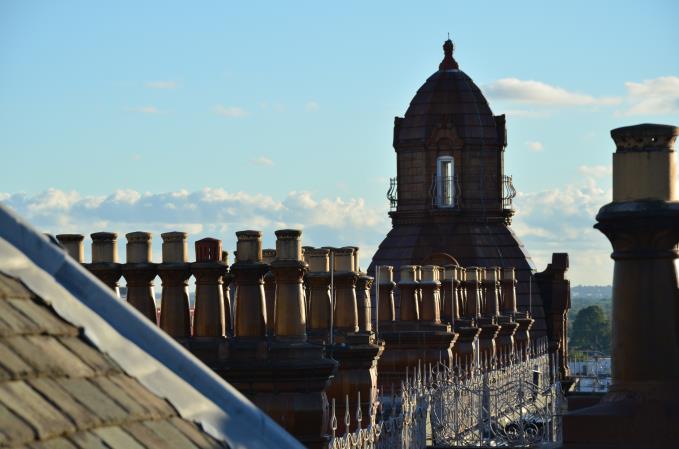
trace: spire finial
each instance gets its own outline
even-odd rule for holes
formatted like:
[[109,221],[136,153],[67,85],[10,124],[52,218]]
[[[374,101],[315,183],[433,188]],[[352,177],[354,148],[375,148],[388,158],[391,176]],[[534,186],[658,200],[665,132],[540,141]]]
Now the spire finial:
[[453,57],[454,45],[450,38],[448,32],[448,39],[444,42],[443,46],[444,54],[444,58],[439,66],[439,70],[456,70],[460,68],[457,63]]

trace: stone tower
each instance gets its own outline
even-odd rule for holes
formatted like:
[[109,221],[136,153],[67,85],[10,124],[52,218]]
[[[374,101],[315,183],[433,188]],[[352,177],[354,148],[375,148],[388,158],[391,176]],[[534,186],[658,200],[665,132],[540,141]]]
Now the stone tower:
[[443,44],[444,57],[437,70],[418,90],[404,116],[395,118],[393,144],[397,159],[397,178],[392,180],[390,191],[392,228],[376,252],[369,270],[372,275],[376,265],[392,265],[396,274],[401,265],[446,265],[458,263],[463,266],[498,267],[515,267],[518,281],[517,290],[518,307],[521,312],[531,310],[536,322],[532,330],[539,335],[545,332],[544,312],[537,283],[531,279],[532,262],[521,243],[509,227],[514,212],[511,201],[515,194],[511,178],[503,171],[506,142],[505,116],[493,114],[483,94],[469,76],[460,69],[453,56],[454,45],[450,39]]

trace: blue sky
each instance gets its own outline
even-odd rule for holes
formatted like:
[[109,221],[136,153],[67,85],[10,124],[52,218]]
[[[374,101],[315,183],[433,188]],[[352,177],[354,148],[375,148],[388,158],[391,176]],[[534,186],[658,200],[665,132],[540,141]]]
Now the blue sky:
[[272,245],[274,228],[304,225],[306,244],[361,244],[365,265],[389,227],[385,194],[389,177],[395,175],[395,158],[391,145],[393,116],[402,116],[418,87],[437,69],[448,31],[456,44],[455,59],[485,93],[495,114],[508,114],[506,167],[520,193],[514,227],[542,270],[552,251],[570,251],[573,283],[610,283],[609,247],[604,237],[591,230],[596,210],[610,199],[611,128],[643,122],[679,124],[679,60],[677,56],[679,5],[676,1],[462,2],[248,2],[81,2],[17,1],[0,1],[0,153],[7,165],[0,182],[0,198],[45,231],[87,233],[104,229],[117,231],[185,229],[194,237],[217,236],[232,248],[236,229],[259,228],[266,232],[265,244]]

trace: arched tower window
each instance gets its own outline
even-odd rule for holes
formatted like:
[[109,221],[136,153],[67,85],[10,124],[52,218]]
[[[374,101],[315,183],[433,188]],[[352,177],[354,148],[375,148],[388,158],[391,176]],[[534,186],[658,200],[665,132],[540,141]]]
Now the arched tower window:
[[456,201],[455,183],[454,158],[451,156],[441,156],[437,158],[436,175],[436,194],[435,199],[437,207],[447,207],[451,208],[457,206]]

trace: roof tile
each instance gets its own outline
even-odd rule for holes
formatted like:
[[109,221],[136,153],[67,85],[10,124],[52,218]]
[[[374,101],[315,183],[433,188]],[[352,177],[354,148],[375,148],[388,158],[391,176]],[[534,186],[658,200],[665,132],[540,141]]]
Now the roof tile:
[[0,299],[15,298],[30,299],[32,296],[30,292],[22,283],[15,279],[8,276],[4,275],[0,277]]
[[85,341],[80,338],[59,337],[59,341],[73,353],[75,354],[94,371],[101,374],[113,372],[121,372],[121,371],[117,364],[105,354],[97,351]]
[[142,401],[127,394],[122,388],[105,376],[100,376],[89,380],[94,384],[105,394],[119,405],[126,410],[128,417],[134,420],[140,420],[153,417],[154,413],[153,409],[149,409],[144,406]]
[[99,436],[92,432],[79,432],[68,437],[79,449],[110,449],[103,441]]
[[148,409],[153,410],[155,415],[162,417],[176,416],[177,413],[171,405],[165,400],[151,393],[134,379],[127,376],[113,376],[109,379],[115,383],[125,391],[129,395],[136,398],[145,405]]
[[59,385],[55,380],[46,378],[28,380],[28,384],[44,397],[52,404],[66,415],[75,425],[79,429],[83,429],[92,427],[102,424],[102,420],[100,419],[85,407],[71,394]]
[[0,422],[3,424],[0,427],[0,446],[16,444],[18,442],[30,441],[36,437],[36,433],[27,422],[18,416],[13,412],[1,404],[0,405]]
[[31,425],[41,439],[49,438],[67,432],[72,432],[76,430],[71,422],[66,416],[56,409],[34,390],[23,381],[12,381],[8,382],[0,383],[0,403],[14,412]]
[[6,345],[32,367],[36,375],[51,376],[64,376],[79,377],[90,376],[94,374],[92,370],[86,365],[74,354],[52,337],[43,335],[33,335],[31,336],[17,336],[4,339],[4,344]]
[[32,321],[13,306],[12,302],[17,302],[30,303],[31,301],[13,299],[13,300],[5,299],[7,300],[0,300],[0,336],[11,336],[19,334],[33,334],[42,332],[42,328]]
[[124,424],[124,430],[131,435],[144,446],[154,448],[167,446],[167,442],[162,438],[156,434],[153,430],[146,426],[141,422],[137,422],[133,423]]
[[25,377],[33,373],[33,369],[31,367],[12,351],[11,347],[4,344],[5,340],[0,338],[0,364],[7,377],[3,377],[0,372],[0,379],[4,380],[7,379],[12,379],[14,380]]
[[196,445],[192,443],[190,439],[177,429],[168,421],[148,421],[143,424],[154,432],[166,442],[166,445],[172,444],[176,449],[197,449]]
[[141,445],[138,441],[129,434],[117,427],[106,427],[97,429],[94,431],[106,444],[111,449],[144,449],[145,446]]
[[12,299],[8,301],[12,306],[16,310],[23,314],[29,321],[33,322],[35,327],[41,330],[33,333],[47,333],[53,335],[70,335],[75,336],[79,334],[77,328],[66,322],[53,312],[49,306],[38,299],[29,301],[23,300]]
[[127,416],[127,412],[92,383],[86,379],[78,378],[62,378],[57,380],[59,384],[72,395],[77,397],[79,401],[99,419],[105,422],[123,422]]
[[173,425],[199,447],[206,449],[224,449],[226,446],[204,433],[198,425],[194,423],[192,423],[180,418],[172,418],[171,421]]
[[76,445],[69,440],[63,437],[59,437],[43,441],[37,441],[32,443],[28,445],[28,448],[33,449],[78,449]]

